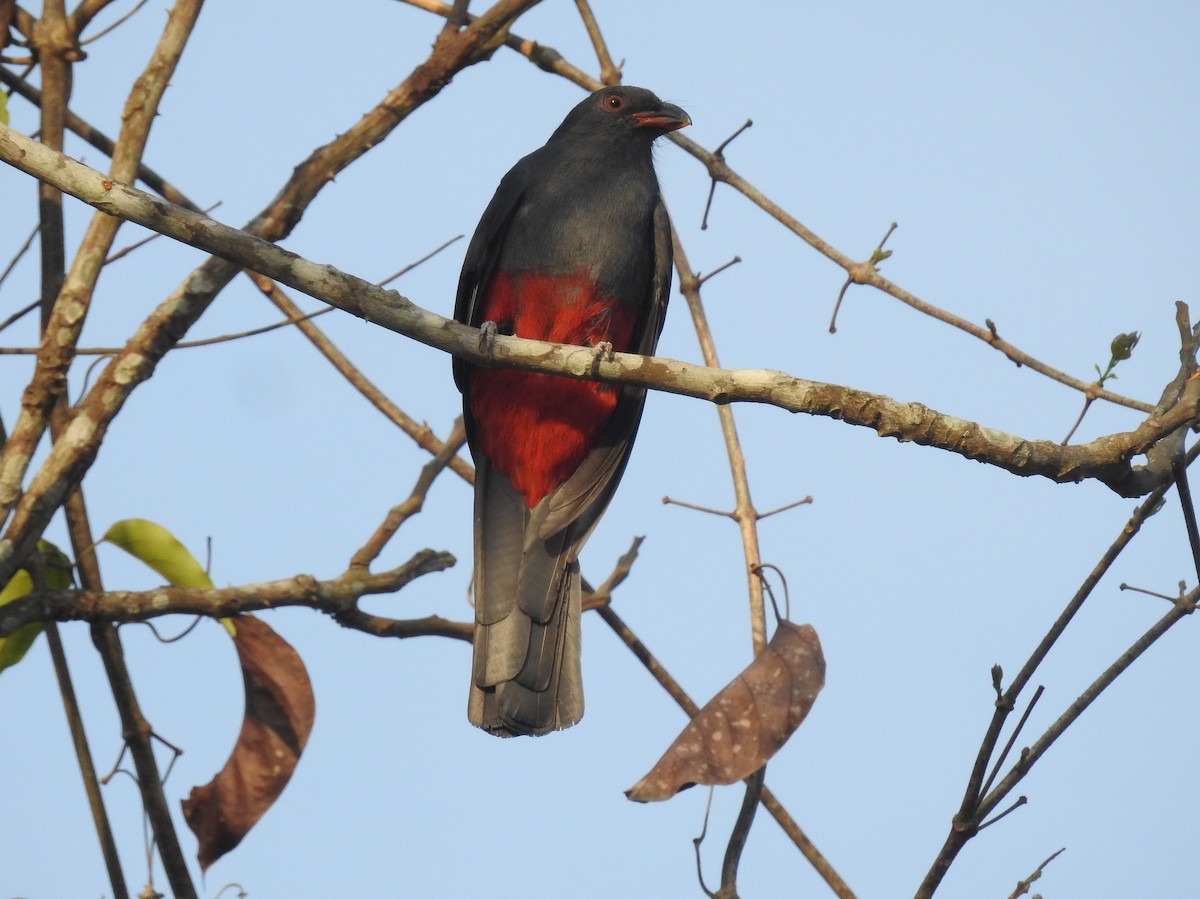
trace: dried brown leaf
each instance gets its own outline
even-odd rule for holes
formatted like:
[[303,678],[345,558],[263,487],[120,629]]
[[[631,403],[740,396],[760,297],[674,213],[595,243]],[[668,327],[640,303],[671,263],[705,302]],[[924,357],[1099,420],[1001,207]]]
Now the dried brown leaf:
[[743,779],[763,766],[783,745],[807,715],[825,680],[825,662],[815,630],[809,625],[798,626],[783,619],[765,650],[693,718],[647,775],[625,793],[628,798],[636,802],[662,801],[695,784],[729,784]]
[[236,628],[235,643],[243,673],[245,688],[245,713],[239,737],[227,762],[210,783],[192,789],[190,797],[182,802],[185,820],[199,840],[198,860],[203,870],[236,846],[282,792],[290,778],[310,734],[314,720],[315,706],[311,685],[304,666],[297,652],[260,619],[240,616],[231,620]]

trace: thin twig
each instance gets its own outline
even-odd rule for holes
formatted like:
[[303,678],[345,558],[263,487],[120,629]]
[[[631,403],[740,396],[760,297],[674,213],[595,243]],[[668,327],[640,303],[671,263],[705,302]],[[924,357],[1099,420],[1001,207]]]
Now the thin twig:
[[[434,455],[442,451],[444,444],[427,424],[418,422],[402,410],[343,353],[323,331],[314,324],[301,318],[297,323],[298,329],[342,376],[369,402],[391,422],[399,428],[421,448]],[[275,306],[286,315],[294,317],[300,314],[300,309],[275,281],[247,270],[246,274]],[[474,480],[474,469],[468,461],[456,455],[449,463],[451,470],[470,485]]]
[[[744,454],[742,450],[732,408],[725,403],[716,407],[725,444],[735,497],[733,516],[739,527],[746,569],[752,642],[756,656],[766,645],[766,631],[762,584],[753,571],[761,562],[757,529],[758,516],[752,501]],[[672,228],[675,266],[680,280],[680,290],[687,301],[693,324],[706,366],[720,369],[714,340],[702,302],[698,279],[690,266],[677,232]]]
[[399,271],[376,283],[377,287],[385,287],[393,281],[401,277],[437,255],[445,249],[464,237],[462,233],[447,240],[434,249],[418,259],[402,267]]
[[1186,472],[1187,466],[1182,458],[1178,456],[1173,460],[1172,466],[1174,471],[1176,488],[1179,496],[1193,560],[1197,575],[1200,580],[1200,530],[1198,530],[1195,509]]
[[[0,275],[0,285],[3,285],[3,283],[21,259],[30,248],[40,229],[40,224],[35,224],[27,238],[16,252],[13,257]],[[0,325],[0,331],[10,322],[8,321]]]
[[[1137,508],[1034,650],[1004,694],[995,703],[996,708],[975,760],[961,803],[945,841],[916,894],[916,899],[927,899],[933,895],[957,855],[977,831],[979,820],[1019,781],[1019,777],[1009,781],[1018,770],[1026,770],[1037,758],[1024,755],[1018,765],[1000,784],[1008,787],[1002,794],[996,786],[991,792],[996,801],[985,809],[982,789],[988,765],[999,739],[1005,720],[1015,707],[1016,699],[1099,582],[1138,533],[1147,519],[1158,510],[1171,483],[1166,483],[1152,491]],[[1200,453],[1200,443],[1189,450],[1186,461],[1190,465]]]
[[108,818],[80,710],[70,674],[57,623],[48,621],[45,628],[46,637],[62,698],[73,745],[92,817],[115,899],[128,899],[128,892],[110,822]]
[[743,261],[741,256],[739,255],[734,257],[727,262],[719,266],[711,272],[706,273],[702,275],[697,271],[697,287],[703,286],[707,281],[733,266],[739,264]]
[[[736,138],[753,125],[753,121],[748,118],[741,126],[720,144],[712,154],[713,160],[724,164],[724,149]],[[711,180],[710,187],[701,223],[701,230],[706,230],[708,226],[708,218],[713,202],[718,180],[714,175]]]
[[810,495],[803,498],[784,505],[763,513],[759,513],[758,518],[760,521],[775,515],[803,505],[813,504],[813,497]]
[[[842,286],[836,299],[828,329],[829,334],[836,334],[836,321],[839,310],[850,286],[855,283],[859,283],[856,279],[857,267],[849,272],[850,273]],[[859,264],[868,266],[873,273],[877,264],[890,257],[891,251],[883,251],[883,246],[898,226],[897,222],[892,222],[870,257],[868,262]]]
[[392,508],[375,532],[353,556],[347,568],[367,570],[402,524],[422,510],[429,490],[438,476],[450,464],[466,441],[466,432],[461,415],[456,421],[442,448],[423,468],[408,498]]
[[[676,131],[667,138],[704,164],[714,179],[728,184],[814,249],[849,272],[858,264],[811,231],[728,166],[722,158]],[[1084,393],[1088,391],[1089,383],[1066,374],[1038,360],[999,337],[994,325],[984,328],[929,304],[875,273],[859,283],[867,283],[922,312],[966,332],[993,347],[1019,366],[1025,366],[1051,379]],[[515,34],[510,31],[504,42],[505,46],[524,56],[540,68],[564,78],[588,91],[595,91],[604,85],[562,57],[561,53],[548,45]],[[1148,413],[1154,408],[1151,404],[1102,389],[1096,396],[1100,399]],[[402,0],[408,4],[444,17],[451,13],[451,7],[437,0]],[[719,149],[729,144],[727,139]]]
[[1088,395],[1085,398],[1082,408],[1077,418],[1061,442],[1062,445],[1067,445],[1081,424],[1094,401],[1095,397]]
[[[1194,420],[1200,407],[1200,378],[1184,383],[1175,402],[1142,421],[1134,430],[1098,438],[1090,443],[1064,447],[1055,442],[1026,439],[941,413],[918,403],[902,403],[885,396],[838,385],[815,382],[772,371],[730,371],[617,352],[612,359],[598,359],[594,349],[499,336],[490,347],[480,347],[478,331],[424,309],[393,292],[379,290],[361,279],[302,259],[252,235],[177,208],[166,210],[162,201],[129,187],[108,181],[81,164],[39,146],[15,132],[0,128],[0,157],[20,169],[52,181],[99,208],[220,255],[210,260],[152,315],[184,330],[240,266],[251,267],[346,311],[469,361],[642,386],[705,399],[723,406],[734,401],[768,403],[795,412],[827,416],[921,445],[932,446],[1024,476],[1042,476],[1062,483],[1097,478],[1122,496],[1140,496],[1169,479],[1169,467],[1133,464],[1134,459]],[[169,346],[158,327],[140,332],[101,380],[104,395],[94,397],[92,442],[102,437],[112,411],[118,410],[133,389],[148,377]],[[40,503],[39,518],[48,512],[39,491],[21,496],[14,485],[27,460],[24,440],[12,452],[12,465],[0,464],[0,511],[10,495],[31,512]],[[50,457],[38,484],[58,484],[57,473],[65,459]],[[24,535],[13,544],[26,551]],[[203,278],[203,290],[191,282]],[[0,556],[0,576],[7,562]],[[91,446],[76,449],[79,456]]]
[[1044,687],[1039,685],[1000,754],[997,758],[988,777],[980,789],[981,796],[987,793],[1026,723],[1033,709],[1044,692]]
[[705,513],[736,520],[734,512],[715,509],[664,496],[661,501],[665,505],[674,505]]
[[723,862],[721,886],[718,895],[722,899],[737,899],[737,874],[739,865],[762,794],[766,769],[765,764],[745,780],[746,790],[741,807],[729,840]]
[[[138,162],[136,178],[164,198],[194,212],[201,212],[200,207],[190,202],[181,191],[144,163]],[[86,142],[111,158],[115,150],[115,141],[68,109],[66,119],[67,127]],[[34,105],[39,107],[42,102],[41,92],[15,73],[0,67],[0,81],[8,86],[16,93]]]
[[[22,413],[0,455],[0,520],[11,518],[0,544],[0,580],[8,578],[29,552],[72,486],[85,476],[111,423],[138,385],[148,379],[173,342],[188,330],[239,270],[223,258],[211,257],[192,273],[177,290],[152,311],[112,365],[108,366],[78,407],[76,415],[88,418],[88,437],[67,447],[55,446],[23,490],[26,472],[46,424],[42,418],[52,396],[22,406]],[[439,46],[366,115],[294,168],[290,179],[247,228],[257,239],[280,240],[289,234],[316,196],[334,177],[402,123],[415,110],[438,95],[459,71],[490,56],[512,22],[539,0],[497,0],[486,12]],[[131,191],[132,172],[124,177],[103,177],[92,183],[106,193]],[[13,143],[30,144],[15,132],[0,126],[0,155],[7,159]],[[76,341],[70,338],[54,354],[68,353]],[[188,4],[182,0],[172,9],[172,17]],[[142,106],[152,116],[153,104]]]
[[[1134,586],[1124,583],[1120,583],[1119,590],[1126,591],[1137,592],[1146,595],[1165,600],[1169,602],[1174,603],[1178,601],[1178,597],[1174,597],[1160,592]],[[1183,587],[1183,581],[1180,586]]]
[[86,45],[95,42],[117,28],[128,20],[145,6],[148,0],[140,0],[135,6],[114,22],[100,31],[82,41],[80,45]]
[[981,831],[1002,819],[1017,809],[1029,803],[1027,797],[1022,795],[1011,805],[1006,809],[989,819],[978,825],[977,831]]
[[710,899],[715,899],[715,894],[707,888],[704,878],[701,849],[703,843],[707,836],[708,826],[710,820],[712,801],[715,790],[710,784],[708,791],[700,835],[692,839],[694,850],[698,882],[701,889]]
[[1065,851],[1065,847],[1058,850],[1042,862],[1032,874],[1026,879],[1019,881],[1015,889],[1007,899],[1015,899],[1028,893],[1032,884],[1038,880],[1042,875],[1046,867],[1061,854]]
[[618,558],[616,565],[605,581],[593,588],[583,579],[583,586],[584,594],[583,601],[583,609],[587,610],[609,604],[612,599],[613,592],[631,573],[633,564],[636,562],[640,548],[645,538],[641,536],[634,536],[630,548]]
[[9,317],[0,322],[0,331],[2,331],[22,318],[29,313],[39,308],[42,300],[38,299],[31,302],[10,315]]
[[576,5],[593,46],[600,67],[601,81],[606,86],[620,83],[622,75],[621,68],[614,64],[599,26],[587,0],[576,0]]

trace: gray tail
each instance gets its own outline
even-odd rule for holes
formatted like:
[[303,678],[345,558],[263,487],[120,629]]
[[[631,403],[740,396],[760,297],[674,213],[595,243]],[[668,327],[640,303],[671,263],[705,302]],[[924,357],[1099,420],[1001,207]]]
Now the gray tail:
[[468,718],[473,724],[498,736],[540,735],[570,727],[581,719],[584,709],[580,656],[581,587],[577,554],[579,541],[570,539],[571,527],[544,539],[538,533],[545,509],[529,510],[504,475],[484,465],[478,466],[476,484],[474,601],[476,618]]

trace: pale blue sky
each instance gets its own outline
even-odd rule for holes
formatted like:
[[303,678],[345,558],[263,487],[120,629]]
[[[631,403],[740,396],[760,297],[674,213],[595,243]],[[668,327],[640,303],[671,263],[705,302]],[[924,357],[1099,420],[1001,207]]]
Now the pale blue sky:
[[[730,164],[823,238],[863,259],[894,220],[886,277],[977,324],[991,317],[1004,337],[1054,366],[1087,379],[1118,331],[1143,332],[1114,389],[1152,402],[1178,365],[1173,302],[1185,299],[1200,317],[1193,258],[1200,239],[1196,96],[1200,12],[1190,3],[664,4],[596,0],[594,8],[627,79],[689,110],[692,138],[712,149],[749,116],[756,124],[727,150]],[[990,666],[1015,672],[1135,507],[1098,484],[1056,487],[830,421],[737,406],[755,502],[764,511],[811,494],[815,503],[762,522],[763,557],[787,572],[795,619],[813,623],[825,647],[829,680],[809,719],[769,768],[768,783],[861,899],[912,895],[942,843],[991,712]],[[291,786],[242,845],[208,872],[206,894],[236,880],[254,896],[698,897],[691,840],[700,830],[705,794],[696,788],[662,805],[636,806],[622,796],[673,739],[685,718],[595,616],[583,625],[588,714],[576,729],[537,740],[495,741],[466,724],[467,646],[442,640],[375,641],[306,611],[263,616],[302,653],[317,690],[317,726]],[[200,555],[210,536],[217,584],[338,573],[392,504],[407,495],[425,456],[350,389],[297,333],[283,332],[171,355],[121,414],[86,483],[94,529],[133,515],[160,521]],[[727,188],[719,189],[708,231],[698,230],[708,183],[700,164],[664,142],[657,155],[664,192],[694,268],[708,272],[737,254],[745,261],[707,284],[705,298],[723,362],[875,390],[1030,438],[1062,439],[1082,398],[883,295],[852,289],[833,337],[825,329],[844,274]],[[1188,848],[1200,792],[1187,750],[1197,742],[1194,622],[1185,620],[1088,711],[1019,788],[1030,803],[967,846],[938,896],[1005,896],[1055,849],[1067,847],[1036,887],[1047,897],[1192,896],[1200,889],[1200,861]],[[397,2],[358,3],[318,16],[266,1],[206,7],[155,125],[146,160],[224,222],[240,226],[265,205],[308,151],[349,126],[423,59],[441,21]],[[468,71],[321,194],[285,246],[369,279],[380,279],[474,224],[503,172],[546,138],[582,93],[504,49]],[[750,659],[739,536],[730,521],[661,505],[663,495],[718,508],[733,505],[714,409],[697,401],[654,395],[624,485],[584,554],[584,574],[601,580],[637,533],[647,541],[616,608],[696,700],[706,700]],[[49,898],[108,894],[43,642],[0,680],[0,765],[9,782],[0,823],[0,897]],[[162,647],[140,626],[121,630],[144,708],[159,733],[186,750],[167,783],[171,806],[220,768],[241,720],[241,687],[233,651],[220,627],[205,622],[185,641]],[[1047,688],[1021,743],[1031,742],[1105,666],[1167,609],[1161,601],[1117,590],[1122,581],[1169,593],[1195,573],[1174,495],[1111,572],[1034,682]],[[385,614],[469,618],[470,492],[448,476],[380,560],[395,565],[426,545],[456,553],[461,565],[370,605]],[[445,356],[335,312],[320,324],[407,412],[445,435],[459,403]],[[162,239],[107,272],[82,344],[114,345],[204,257]],[[76,75],[74,110],[110,133],[167,8],[157,1],[95,46]],[[740,870],[745,897],[829,895],[765,813],[756,824]],[[63,629],[98,765],[112,764],[120,732],[85,625]],[[595,61],[572,2],[547,0],[514,28],[591,71]],[[278,316],[244,279],[224,291],[192,336],[241,332]],[[463,242],[394,285],[418,304],[449,315]],[[120,776],[105,791],[134,893],[144,877],[138,796]],[[33,225],[32,183],[1,169],[0,254],[7,256]],[[718,789],[704,861],[711,886],[743,790]],[[675,297],[659,353],[691,361],[700,358],[684,302]],[[0,356],[0,412],[13,421],[30,360]],[[157,580],[110,549],[99,551],[109,587],[148,588]],[[30,257],[0,293],[0,319],[36,295],[36,263]],[[1136,412],[1096,406],[1077,440],[1137,426]],[[35,341],[30,321],[0,334],[4,346]],[[14,98],[12,126],[32,132],[36,115]],[[88,210],[71,203],[68,242],[78,242]],[[69,152],[103,168],[101,154],[73,140]]]

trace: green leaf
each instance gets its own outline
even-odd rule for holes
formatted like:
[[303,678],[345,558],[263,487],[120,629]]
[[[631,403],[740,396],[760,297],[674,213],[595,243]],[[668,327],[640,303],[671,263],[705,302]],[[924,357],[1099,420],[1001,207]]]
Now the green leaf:
[[[45,626],[41,622],[36,622],[22,626],[6,637],[0,637],[0,672],[20,662]],[[44,558],[46,586],[55,590],[67,589],[72,585],[71,560],[52,543],[43,540],[37,545]],[[17,571],[0,592],[0,607],[30,593],[33,588],[32,578],[27,570],[23,569]]]
[[2,91],[0,91],[0,124],[7,126],[9,125],[9,116],[7,108],[7,95]]
[[[9,636],[0,638],[0,672],[16,664],[21,661],[43,628],[42,623],[29,623],[18,628]],[[28,572],[22,569],[16,572],[0,593],[0,607],[32,591],[32,580]]]
[[135,518],[118,521],[111,526],[102,539],[124,550],[164,577],[171,585],[188,588],[212,588],[213,584],[201,565],[181,543],[164,527],[148,520]]
[[1112,341],[1110,346],[1111,356],[1114,363],[1120,361],[1128,360],[1131,356],[1133,350],[1139,342],[1140,336],[1139,332],[1119,333]]

